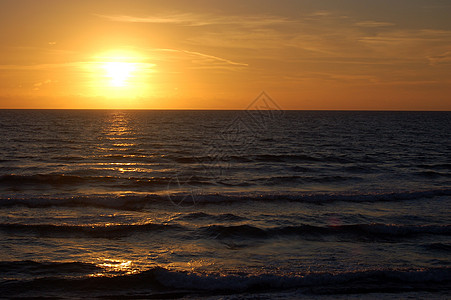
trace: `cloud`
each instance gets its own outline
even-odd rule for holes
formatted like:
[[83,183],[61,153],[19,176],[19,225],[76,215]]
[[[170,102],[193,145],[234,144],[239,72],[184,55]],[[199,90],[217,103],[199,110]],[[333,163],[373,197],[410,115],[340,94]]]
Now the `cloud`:
[[[323,62],[327,60],[352,64],[392,63],[410,60],[423,61],[429,57],[434,60],[431,54],[445,52],[444,46],[451,41],[450,31],[425,29],[400,29],[396,23],[374,20],[361,20],[345,16],[333,11],[317,11],[312,13],[299,14],[296,18],[285,16],[263,14],[259,15],[243,15],[239,16],[186,13],[159,14],[150,16],[112,15],[97,15],[98,17],[117,22],[131,22],[149,24],[179,25],[185,27],[186,38],[179,40],[173,47],[190,50],[171,50],[198,59],[190,61],[202,68],[247,67],[251,61],[254,68],[257,60],[264,61],[298,61]],[[229,53],[240,59],[228,59]]]
[[[237,68],[248,67],[248,63],[237,62],[232,60],[209,54],[201,53],[201,52],[178,49],[163,48],[159,49],[151,49],[146,51],[153,52],[163,52],[175,54],[177,59],[184,60],[188,60],[196,65],[196,68],[213,69],[213,68],[226,69]],[[156,60],[161,59],[165,60],[164,56],[159,55],[159,56],[153,58]],[[194,61],[193,58],[197,58]]]
[[[95,15],[108,22],[136,23],[146,27],[152,24],[171,27],[164,39],[164,44],[155,46],[160,48],[149,49],[147,45],[141,45],[146,60],[157,65],[153,70],[157,72],[178,72],[183,73],[193,69],[240,71],[260,73],[264,70],[278,76],[288,76],[300,69],[306,72],[324,72],[321,76],[317,74],[308,75],[319,80],[347,82],[371,82],[383,79],[388,70],[407,70],[398,77],[407,75],[414,66],[429,64],[444,64],[450,62],[451,31],[427,29],[407,29],[397,20],[382,21],[355,17],[346,17],[334,11],[318,11],[314,12],[300,12],[295,16],[251,13],[246,15],[217,15],[206,13],[176,13],[147,15]],[[19,66],[0,66],[0,69],[29,69],[85,66],[89,68],[93,61],[66,64]],[[366,74],[362,74],[359,70],[371,70]],[[171,41],[172,33],[176,37]],[[153,43],[159,42],[158,37]]]
[[248,64],[236,62],[223,58],[211,55],[205,54],[198,52],[183,50],[178,50],[181,52],[186,53],[190,55],[201,57],[206,59],[210,61],[217,61],[232,65],[237,66],[242,66],[247,67],[248,65]]
[[34,84],[35,87],[39,87],[45,84],[48,84],[52,82],[52,81],[51,79],[47,79],[47,80],[40,82]]
[[379,34],[375,36],[362,37],[360,41],[371,43],[384,43],[382,44],[391,43],[419,42],[437,42],[444,43],[451,42],[451,30],[439,30],[421,29],[419,30],[401,30],[391,31]]
[[384,57],[388,59],[394,59],[399,62],[406,61],[415,61],[423,64],[425,60],[431,64],[448,63],[450,58],[449,54],[451,41],[451,30],[432,30],[428,29],[412,30],[405,29],[403,30],[391,30],[383,32],[370,36],[362,36],[358,38],[359,42],[372,52],[375,57]]
[[40,90],[41,87],[45,85],[48,85],[49,84],[58,82],[59,81],[48,79],[47,80],[39,82],[33,84],[34,87],[33,90]]
[[355,23],[356,26],[361,27],[375,28],[382,27],[387,27],[394,26],[397,24],[388,22],[369,21],[362,21],[360,22]]
[[[147,51],[147,55],[143,57],[140,61],[132,62],[139,64],[141,69],[151,72],[155,72],[157,64],[160,62],[171,62],[178,61],[188,63],[184,65],[190,68],[217,69],[226,69],[231,70],[244,68],[250,66],[246,63],[236,61],[216,55],[208,54],[203,52],[181,49],[159,48],[155,48],[153,49],[142,49],[143,53]],[[8,65],[0,65],[0,70],[11,71],[49,70],[67,68],[76,69],[90,72],[99,68],[103,63],[110,58],[100,57],[93,60],[51,64]],[[34,87],[39,87],[50,82],[43,81],[35,84]],[[151,63],[147,61],[153,61]]]
[[428,57],[429,60],[431,65],[443,64],[447,64],[451,63],[451,51],[448,51],[442,54]]
[[156,16],[140,17],[136,16],[124,15],[103,15],[97,14],[97,16],[103,18],[107,19],[111,21],[119,22],[142,23],[167,24],[175,24],[191,26],[197,26],[208,25],[208,22],[200,21],[196,18],[195,18],[190,14],[178,14],[167,16],[160,17]]
[[220,16],[204,14],[196,14],[181,13],[177,14],[170,14],[162,16],[145,16],[145,17],[125,15],[106,15],[96,14],[96,16],[112,21],[119,22],[141,23],[160,24],[173,24],[187,26],[227,25],[234,25],[254,27],[277,24],[283,24],[292,23],[293,21],[287,18],[278,16],[268,15],[254,15],[232,16]]
[[37,70],[52,69],[56,68],[73,67],[77,67],[86,62],[72,62],[70,63],[50,64],[43,64],[23,65],[0,65],[0,70]]
[[312,13],[309,14],[310,17],[328,17],[333,15],[333,13],[329,11],[325,10],[319,10],[321,11],[316,11]]
[[322,72],[304,72],[306,73],[301,73],[285,76],[284,75],[284,79],[292,81],[324,81],[345,83],[352,84],[376,83],[380,80],[375,76],[371,75],[351,74],[344,74],[329,72],[330,73]]

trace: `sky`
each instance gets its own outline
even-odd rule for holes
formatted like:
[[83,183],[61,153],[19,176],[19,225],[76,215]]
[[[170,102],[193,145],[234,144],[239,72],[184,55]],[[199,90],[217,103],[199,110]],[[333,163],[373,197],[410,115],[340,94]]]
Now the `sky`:
[[90,0],[67,1],[51,0],[0,0],[0,108],[215,109],[244,109],[264,90],[281,109],[318,110],[451,110],[451,0],[297,0],[184,1]]

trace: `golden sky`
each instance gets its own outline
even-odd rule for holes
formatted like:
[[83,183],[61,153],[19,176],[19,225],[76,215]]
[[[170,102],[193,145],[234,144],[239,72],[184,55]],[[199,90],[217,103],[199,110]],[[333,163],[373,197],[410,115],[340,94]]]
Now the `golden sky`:
[[0,0],[0,108],[113,108],[178,109],[244,109],[262,91],[266,91],[282,109],[451,110],[451,0],[330,0],[188,1],[38,0]]

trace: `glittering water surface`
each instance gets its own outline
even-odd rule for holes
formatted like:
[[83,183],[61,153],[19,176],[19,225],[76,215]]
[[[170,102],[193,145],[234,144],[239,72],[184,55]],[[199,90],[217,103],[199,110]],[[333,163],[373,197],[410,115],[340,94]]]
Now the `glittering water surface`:
[[447,297],[450,288],[451,220],[451,112],[191,111],[125,111],[1,110],[0,115],[0,265],[0,293],[6,296],[94,296],[243,298],[257,296],[263,298],[296,298],[322,295],[326,297],[374,295],[419,295],[423,297]]

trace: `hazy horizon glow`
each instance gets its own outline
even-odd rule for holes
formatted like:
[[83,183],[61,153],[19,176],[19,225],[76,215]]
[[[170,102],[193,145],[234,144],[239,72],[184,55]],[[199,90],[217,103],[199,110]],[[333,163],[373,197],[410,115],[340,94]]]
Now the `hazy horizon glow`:
[[135,109],[243,109],[263,90],[267,91],[283,109],[378,110],[451,110],[451,36],[450,1],[400,0],[396,2],[360,0],[248,1],[108,1],[4,0],[0,5],[0,108],[112,108]]

